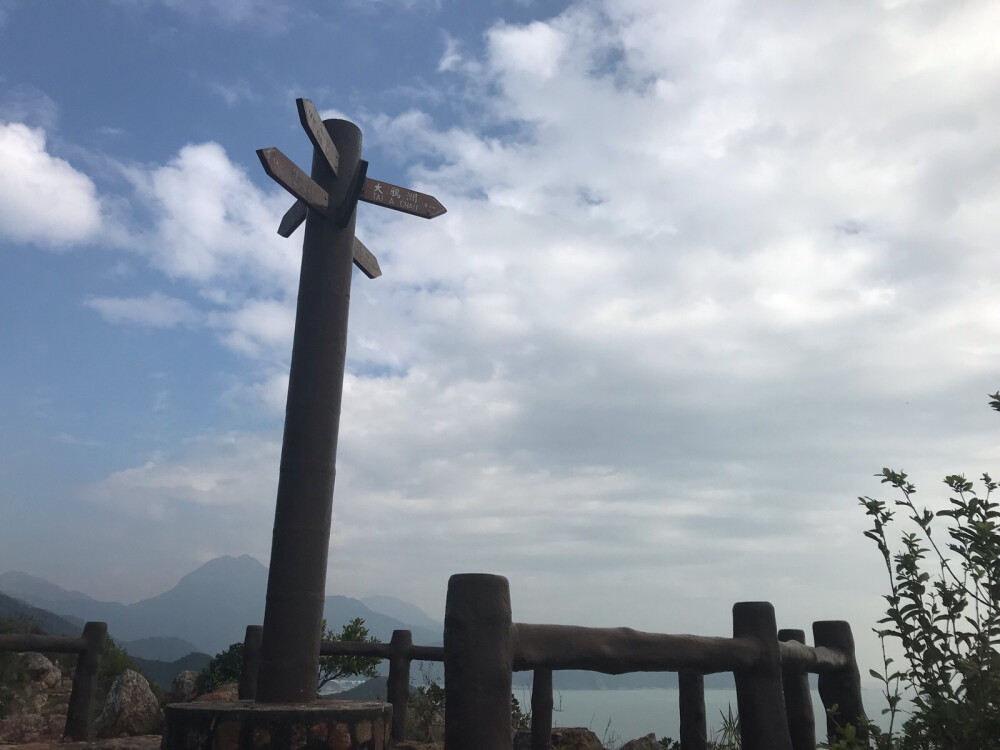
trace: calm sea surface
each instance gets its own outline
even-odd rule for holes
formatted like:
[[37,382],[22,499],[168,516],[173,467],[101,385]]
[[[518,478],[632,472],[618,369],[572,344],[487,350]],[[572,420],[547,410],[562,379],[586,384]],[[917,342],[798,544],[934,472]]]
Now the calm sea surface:
[[[635,690],[556,690],[553,695],[555,707],[553,714],[553,726],[580,726],[590,728],[606,745],[624,742],[653,732],[659,738],[666,736],[679,739],[678,694],[677,689],[639,689]],[[734,716],[737,706],[735,690],[705,690],[706,712],[710,737],[721,727],[723,716],[731,705]],[[878,722],[885,701],[876,690],[863,690],[863,697],[867,713]],[[817,737],[825,736],[825,717],[817,692],[813,690],[814,713],[818,721]],[[530,689],[515,688],[515,696],[525,710],[530,706]]]

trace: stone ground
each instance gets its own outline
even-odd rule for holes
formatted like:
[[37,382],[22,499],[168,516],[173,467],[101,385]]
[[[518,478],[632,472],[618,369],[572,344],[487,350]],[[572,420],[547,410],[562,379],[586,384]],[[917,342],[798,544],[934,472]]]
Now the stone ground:
[[145,736],[127,737],[98,740],[90,742],[65,742],[61,740],[47,740],[17,744],[6,744],[0,743],[0,750],[159,750],[161,741],[161,735],[143,735]]
[[[143,736],[96,740],[92,742],[64,742],[60,740],[53,740],[16,744],[6,744],[0,743],[0,750],[159,750],[161,739],[160,735],[147,735]],[[405,741],[395,746],[396,750],[443,750],[443,743],[422,743]]]

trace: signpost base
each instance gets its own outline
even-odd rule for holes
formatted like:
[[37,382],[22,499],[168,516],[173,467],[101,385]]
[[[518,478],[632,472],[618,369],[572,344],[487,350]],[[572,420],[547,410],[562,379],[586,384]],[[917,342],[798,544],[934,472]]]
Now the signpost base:
[[390,750],[392,708],[390,704],[370,701],[318,700],[307,704],[257,704],[253,701],[194,702],[167,705],[161,750],[314,750]]

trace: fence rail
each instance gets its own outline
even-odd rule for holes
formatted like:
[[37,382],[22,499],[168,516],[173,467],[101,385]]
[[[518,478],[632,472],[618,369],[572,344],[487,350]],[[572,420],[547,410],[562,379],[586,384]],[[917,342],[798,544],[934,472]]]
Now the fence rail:
[[[387,701],[393,706],[391,736],[393,740],[400,741],[404,738],[408,709],[410,670],[412,661],[444,661],[444,647],[413,645],[411,630],[395,630],[389,643],[380,643],[341,641],[321,641],[320,656],[353,656],[378,658],[389,661],[389,672],[387,682]],[[262,626],[247,626],[243,652],[243,664],[239,686],[239,698],[249,700],[256,698]]]
[[551,670],[556,669],[582,669],[612,674],[636,671],[678,671],[683,750],[703,750],[706,746],[703,674],[731,671],[735,678],[743,750],[815,750],[815,729],[807,673],[818,673],[820,698],[827,709],[838,708],[836,719],[828,711],[827,730],[832,739],[837,722],[854,724],[862,740],[867,735],[851,626],[843,621],[821,621],[813,624],[815,647],[806,646],[803,631],[777,629],[773,606],[766,602],[741,602],[733,606],[733,639],[645,633],[625,628],[598,628],[512,623],[508,581],[501,576],[469,574],[452,576],[448,587],[444,634],[446,750],[511,750],[510,697],[513,670],[534,669],[532,750],[547,747],[551,726]]
[[[777,630],[774,609],[768,602],[741,602],[733,606],[733,638],[649,633],[626,628],[601,628],[512,622],[508,581],[501,576],[472,574],[452,576],[448,586],[443,647],[413,645],[410,631],[396,630],[389,643],[322,641],[319,655],[363,656],[389,660],[387,699],[393,706],[392,739],[402,741],[406,723],[411,661],[443,661],[445,666],[445,750],[512,750],[510,729],[512,672],[534,670],[531,698],[531,749],[550,749],[553,705],[552,677],[555,670],[585,670],[614,674],[643,671],[677,671],[681,750],[705,750],[708,744],[703,675],[731,671],[735,678],[743,750],[815,750],[817,735],[807,674],[817,674],[819,694],[826,709],[838,708],[836,717],[827,712],[827,735],[834,740],[837,722],[855,724],[861,739],[867,734],[853,639],[848,622],[822,621],[813,624],[815,646],[806,646],[804,630]],[[246,634],[239,698],[254,699],[262,628],[250,625]]]
[[64,737],[76,741],[91,740],[92,728],[93,699],[96,686],[96,677],[107,636],[107,624],[102,622],[86,622],[81,637],[15,634],[0,635],[0,652],[74,653],[78,656],[67,713]]

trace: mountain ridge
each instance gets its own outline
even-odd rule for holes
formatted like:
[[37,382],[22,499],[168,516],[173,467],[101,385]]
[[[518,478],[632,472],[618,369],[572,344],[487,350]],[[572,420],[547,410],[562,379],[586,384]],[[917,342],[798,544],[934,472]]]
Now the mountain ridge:
[[[15,597],[29,605],[81,621],[105,621],[113,637],[124,644],[131,642],[165,648],[168,656],[177,652],[167,647],[171,639],[181,639],[197,651],[214,654],[244,639],[246,625],[263,623],[268,568],[248,554],[235,557],[226,555],[209,561],[182,577],[175,586],[160,594],[127,605],[116,602],[101,602],[77,591],[70,591],[39,577],[18,571],[0,574],[0,593],[8,587],[21,594]],[[412,630],[414,642],[423,645],[441,645],[443,627],[423,614],[435,627],[408,622],[368,607],[360,599],[330,594],[325,600],[324,613],[330,628],[337,633],[343,624],[357,617],[363,618],[370,633],[381,640],[388,641],[394,629]],[[379,601],[392,600],[404,611],[422,612],[413,605],[388,597],[372,597]]]

